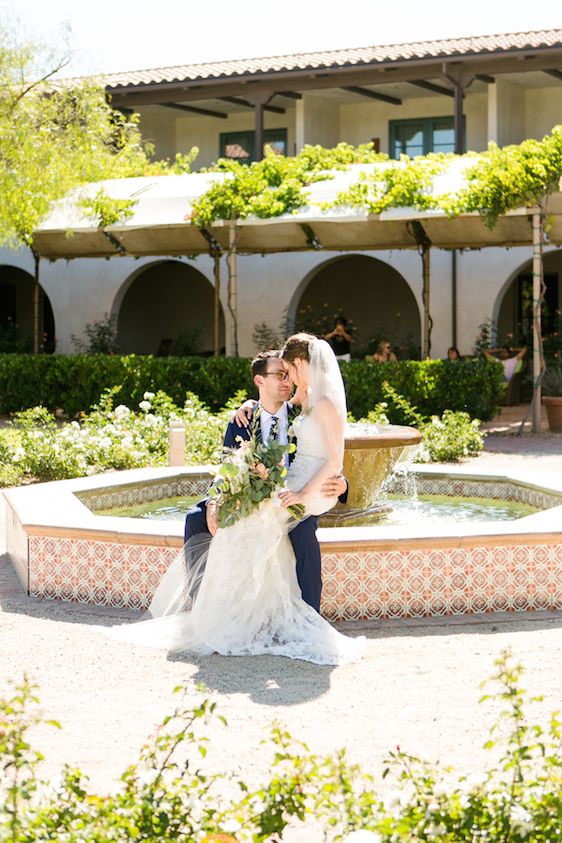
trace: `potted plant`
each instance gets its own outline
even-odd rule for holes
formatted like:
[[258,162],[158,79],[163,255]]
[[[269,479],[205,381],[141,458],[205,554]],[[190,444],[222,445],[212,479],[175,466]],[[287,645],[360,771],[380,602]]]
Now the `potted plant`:
[[554,432],[562,432],[562,363],[559,357],[547,364],[542,381],[542,390],[543,396],[542,401],[546,409],[547,417],[550,430]]

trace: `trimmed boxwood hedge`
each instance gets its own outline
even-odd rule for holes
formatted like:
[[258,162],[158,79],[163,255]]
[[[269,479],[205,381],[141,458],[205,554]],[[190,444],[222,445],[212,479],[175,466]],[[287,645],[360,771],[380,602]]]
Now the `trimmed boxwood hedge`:
[[[107,387],[121,385],[118,401],[132,407],[137,407],[145,391],[164,390],[177,404],[183,404],[187,390],[193,392],[213,410],[218,410],[239,389],[245,390],[249,396],[255,396],[256,390],[251,378],[248,358],[226,358],[83,355],[77,356],[0,354],[0,413],[5,415],[39,405],[54,411],[60,408],[69,418],[90,409]],[[504,391],[501,365],[485,358],[451,362],[439,360],[415,361],[379,364],[364,360],[341,364],[347,392],[349,409],[356,418],[364,417],[383,398],[382,383],[387,381],[424,415],[441,414],[445,409],[464,410],[474,417],[487,420],[495,414]]]

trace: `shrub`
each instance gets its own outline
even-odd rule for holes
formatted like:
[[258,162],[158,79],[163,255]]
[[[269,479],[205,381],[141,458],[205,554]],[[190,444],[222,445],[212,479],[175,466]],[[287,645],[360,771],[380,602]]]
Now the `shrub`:
[[[187,392],[193,393],[214,412],[223,407],[237,388],[252,396],[257,395],[246,358],[160,357],[131,355],[127,356],[93,355],[66,356],[60,355],[0,355],[0,413],[8,414],[40,405],[54,411],[60,407],[69,418],[90,410],[105,389],[120,385],[119,400],[131,409],[138,407],[145,391],[164,391],[178,406],[182,405]],[[353,361],[341,364],[350,410],[355,417],[364,417],[379,401],[384,400],[382,384],[388,382],[426,417],[441,413],[446,409],[461,410],[483,420],[493,417],[505,390],[500,365],[487,359],[471,359],[452,363],[440,360],[414,361],[380,364],[367,361]],[[397,410],[390,419],[394,423],[404,423]]]
[[72,334],[71,339],[76,352],[80,354],[115,354],[119,351],[117,336],[117,321],[115,317],[111,317],[106,313],[102,319],[86,324],[84,331],[87,339],[87,343]]
[[386,400],[381,402],[361,421],[376,424],[389,424],[389,417],[399,416],[402,422],[407,425],[416,426],[422,434],[422,445],[416,458],[416,462],[438,462],[457,461],[468,456],[474,456],[483,449],[485,435],[480,429],[480,422],[477,418],[472,420],[467,413],[460,411],[445,410],[441,417],[433,416],[429,419],[425,419],[414,406],[386,382],[381,387]]
[[423,438],[423,445],[416,461],[421,462],[440,462],[457,461],[463,458],[476,455],[484,448],[484,435],[480,429],[480,423],[478,419],[471,420],[467,413],[445,410],[441,417],[434,416],[420,427]]
[[58,785],[48,785],[38,777],[41,755],[29,744],[29,731],[44,720],[37,712],[35,690],[26,679],[6,699],[0,699],[0,839],[19,843],[39,841],[127,841],[133,839],[155,842],[173,840],[183,843],[259,843],[281,839],[287,825],[296,820],[312,820],[324,833],[324,840],[366,839],[375,843],[407,843],[427,841],[438,843],[517,843],[559,840],[562,817],[562,759],[560,755],[562,724],[557,713],[552,713],[548,727],[527,722],[526,710],[533,701],[520,687],[522,669],[505,650],[496,662],[495,692],[482,698],[497,700],[503,708],[483,747],[494,751],[495,762],[474,776],[440,768],[398,749],[389,753],[383,777],[390,777],[394,790],[380,793],[373,777],[348,762],[344,750],[326,758],[311,753],[305,743],[293,741],[288,733],[275,726],[272,731],[273,757],[267,781],[256,790],[226,774],[210,775],[201,769],[200,758],[206,754],[205,728],[217,716],[214,704],[204,697],[191,709],[180,702],[141,751],[139,761],[122,773],[120,790],[110,795],[91,793],[88,782],[80,771],[65,767]]
[[233,407],[238,407],[245,398],[244,393],[237,393],[220,413],[214,414],[194,395],[188,394],[182,408],[178,407],[164,392],[146,393],[135,412],[123,404],[115,405],[119,392],[118,387],[106,391],[91,413],[71,422],[59,425],[47,409],[39,407],[17,413],[12,423],[0,432],[0,485],[13,485],[25,477],[43,481],[89,475],[103,471],[162,465],[167,463],[169,422],[172,418],[184,421],[186,428],[186,464],[219,463],[221,454],[223,435]]

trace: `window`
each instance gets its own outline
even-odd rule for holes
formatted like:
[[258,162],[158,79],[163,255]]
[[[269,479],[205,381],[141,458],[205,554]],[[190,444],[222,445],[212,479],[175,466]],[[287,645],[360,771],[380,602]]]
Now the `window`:
[[411,157],[427,154],[431,152],[453,152],[455,143],[453,117],[440,117],[409,120],[390,121],[389,125],[390,135],[389,151],[390,157],[398,159],[402,153]]
[[[249,163],[256,160],[255,149],[255,132],[251,130],[247,131],[220,133],[220,156],[237,160],[243,163]],[[287,155],[287,129],[270,129],[264,131],[264,146],[271,146],[275,153]]]

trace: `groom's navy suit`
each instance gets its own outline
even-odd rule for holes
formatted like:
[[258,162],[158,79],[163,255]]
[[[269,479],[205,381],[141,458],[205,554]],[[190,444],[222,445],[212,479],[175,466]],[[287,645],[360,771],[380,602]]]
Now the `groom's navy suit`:
[[[318,517],[310,516],[299,522],[288,534],[296,557],[296,572],[298,581],[304,601],[319,612],[322,586],[320,547],[316,535]],[[199,503],[187,513],[185,525],[185,541],[198,534],[208,533],[206,514],[207,498]],[[253,432],[252,422],[249,428],[238,427],[235,422],[230,422],[227,428],[224,440],[224,448],[230,448],[239,446],[239,439],[249,440]],[[256,425],[255,429],[259,430],[259,421],[254,413],[253,421]],[[339,498],[344,502],[347,496],[347,492]],[[292,409],[289,403],[288,408]]]

